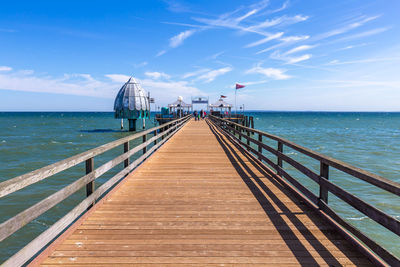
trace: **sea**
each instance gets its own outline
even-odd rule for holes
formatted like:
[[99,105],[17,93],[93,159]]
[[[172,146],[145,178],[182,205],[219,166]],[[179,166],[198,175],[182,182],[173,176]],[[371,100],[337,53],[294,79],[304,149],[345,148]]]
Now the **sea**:
[[[255,128],[287,139],[305,147],[400,183],[400,113],[372,112],[293,112],[249,111],[244,114],[254,117]],[[120,120],[114,118],[112,112],[0,112],[0,182],[4,181],[131,134],[126,130],[127,122],[125,120],[125,130],[120,130]],[[82,163],[72,168],[0,199],[0,223],[3,222],[74,181],[85,174],[85,167]],[[59,219],[85,198],[86,191],[82,189],[31,222],[11,236],[0,243],[0,263],[15,253]],[[400,197],[394,195],[344,173],[330,168],[330,180],[357,196],[394,217],[400,220]],[[334,210],[347,221],[354,225],[394,254],[400,257],[400,238],[384,228],[333,195],[329,193],[329,203]],[[318,173],[319,169],[319,162],[303,155],[292,149],[285,147],[283,152]],[[284,168],[318,196],[319,187],[307,177],[297,171],[288,164],[284,164]],[[117,156],[123,151],[119,146],[94,159],[96,167]],[[123,166],[118,166],[95,181],[97,187],[121,170]],[[151,119],[146,121],[146,128],[156,126],[153,113]],[[276,141],[266,141],[269,145],[276,147]],[[272,160],[277,161],[271,154],[263,153]]]

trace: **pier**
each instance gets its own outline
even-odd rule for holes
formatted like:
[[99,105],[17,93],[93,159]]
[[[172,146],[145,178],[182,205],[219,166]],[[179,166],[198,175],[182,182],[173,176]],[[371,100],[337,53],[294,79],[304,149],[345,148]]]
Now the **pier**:
[[[400,266],[400,260],[360,230],[349,224],[328,205],[328,192],[335,195],[370,218],[400,236],[400,221],[340,188],[329,176],[330,169],[336,169],[392,193],[394,198],[400,196],[399,184],[307,149],[282,138],[211,115],[207,120],[195,121],[189,115],[145,131],[137,133],[7,181],[0,184],[0,198],[85,161],[86,173],[75,182],[22,212],[0,225],[0,241],[10,236],[29,222],[86,185],[87,198],[52,226],[4,263],[4,266],[18,266],[28,263],[32,266],[100,265],[153,266],[267,266],[272,265],[295,266],[370,266]],[[283,153],[286,146],[320,162],[320,170],[318,174]],[[285,170],[284,161],[319,185],[320,189],[317,196]],[[120,146],[122,155],[94,169],[94,158],[108,150]],[[94,186],[95,179],[119,164],[123,164],[125,168],[95,191]],[[140,139],[142,144],[132,147],[130,141]],[[266,140],[277,142],[276,149],[266,144]],[[129,158],[137,153],[141,154],[133,161]]]

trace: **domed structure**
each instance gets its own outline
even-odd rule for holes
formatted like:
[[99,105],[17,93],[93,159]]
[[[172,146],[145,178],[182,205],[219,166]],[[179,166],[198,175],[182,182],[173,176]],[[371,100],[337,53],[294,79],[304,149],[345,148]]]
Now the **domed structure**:
[[147,96],[145,91],[137,81],[132,77],[122,86],[122,87],[119,91],[115,100],[114,104],[115,118],[128,119],[129,121],[129,131],[136,131],[136,119],[145,119],[150,117],[150,109],[149,96]]

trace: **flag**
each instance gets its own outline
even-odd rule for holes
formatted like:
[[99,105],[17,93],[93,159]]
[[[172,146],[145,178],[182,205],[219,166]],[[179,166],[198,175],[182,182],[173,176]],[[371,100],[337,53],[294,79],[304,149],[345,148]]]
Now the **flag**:
[[226,98],[228,96],[222,95],[221,94],[220,98]]
[[246,85],[241,85],[237,83],[236,84],[236,89],[244,88],[245,86]]

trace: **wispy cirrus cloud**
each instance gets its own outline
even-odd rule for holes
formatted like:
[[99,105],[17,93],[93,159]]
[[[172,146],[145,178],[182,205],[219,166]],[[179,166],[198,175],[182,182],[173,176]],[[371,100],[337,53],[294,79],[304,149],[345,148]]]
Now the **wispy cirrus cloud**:
[[383,57],[381,58],[371,58],[355,60],[347,61],[333,60],[326,64],[324,65],[337,65],[356,64],[371,63],[378,62],[388,62],[393,61],[395,62],[400,61],[400,57],[392,57],[386,58],[388,57]]
[[287,55],[288,55],[296,53],[307,50],[309,50],[315,47],[315,45],[302,45],[291,49],[284,54]]
[[308,35],[302,35],[298,36],[291,36],[283,37],[279,38],[280,42],[281,40],[282,42],[272,46],[268,47],[257,52],[256,54],[260,54],[283,47],[285,47],[291,45],[300,41],[304,41],[310,38],[310,36]]
[[371,36],[379,34],[384,32],[390,29],[389,27],[380,27],[382,28],[378,28],[362,32],[349,35],[350,36],[346,36],[335,41],[338,41],[336,42],[345,41],[353,40],[357,39]]
[[377,15],[375,16],[371,16],[367,17],[363,16],[359,18],[354,21],[350,22],[347,24],[341,27],[315,36],[314,40],[317,40],[324,39],[343,34],[352,30],[358,28],[371,21],[378,19],[381,15]]
[[155,79],[166,78],[164,79],[169,79],[171,76],[163,72],[145,72],[144,74],[148,77]]
[[291,78],[291,76],[284,73],[287,71],[281,69],[275,68],[264,68],[259,65],[256,66],[246,71],[246,74],[251,74],[255,73],[256,74],[260,74],[265,76],[274,80],[285,80]]
[[156,58],[157,57],[164,55],[166,52],[166,50],[162,50],[160,51],[156,54]]
[[200,68],[202,69],[198,69],[198,70],[186,73],[181,77],[184,79],[186,79],[192,77],[198,76],[206,72],[208,72],[211,70],[207,68]]
[[183,44],[184,40],[191,36],[192,35],[197,31],[195,30],[186,30],[170,38],[170,42],[169,45],[171,48],[175,48]]
[[278,32],[280,33],[272,34],[260,40],[249,44],[245,46],[246,48],[253,47],[263,44],[272,40],[279,39],[285,33],[283,32]]
[[226,67],[218,69],[208,71],[208,72],[202,74],[195,79],[197,81],[202,81],[206,83],[208,83],[214,81],[217,77],[225,74],[233,70],[233,68],[231,67]]
[[287,58],[287,64],[293,64],[308,60],[313,56],[310,54],[306,54],[301,56],[295,57],[291,57]]

